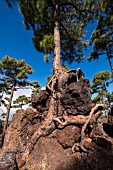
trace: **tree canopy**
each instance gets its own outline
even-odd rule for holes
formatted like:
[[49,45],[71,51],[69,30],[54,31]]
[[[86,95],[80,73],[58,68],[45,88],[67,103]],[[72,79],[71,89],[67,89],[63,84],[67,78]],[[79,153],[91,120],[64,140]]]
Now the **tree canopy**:
[[100,57],[98,56],[106,55],[110,65],[112,73],[113,75],[113,67],[111,59],[113,58],[113,4],[111,0],[105,1],[107,0],[103,0],[99,2],[98,1],[100,8],[101,11],[98,16],[98,21],[96,29],[93,32],[91,38],[91,44],[93,44],[93,51],[88,59],[90,62],[93,59],[97,59]]
[[113,23],[113,4],[111,0],[105,1],[107,0],[84,0],[86,1],[81,0],[77,1],[71,0],[64,0],[60,1],[56,0],[55,1],[51,0],[29,0],[31,1],[25,0],[6,0],[7,4],[11,6],[17,1],[19,1],[20,8],[21,12],[24,17],[24,22],[27,29],[34,29],[34,35],[33,42],[37,50],[45,53],[47,58],[49,53],[53,52],[54,48],[54,33],[55,19],[56,4],[58,5],[57,18],[59,21],[60,37],[61,51],[61,55],[62,61],[66,60],[70,63],[75,60],[80,62],[84,57],[82,51],[82,47],[87,46],[89,42],[83,41],[82,37],[85,35],[86,31],[87,22],[97,20],[97,26],[92,34],[91,39],[91,44],[93,44],[93,51],[88,58],[89,62],[93,59],[98,59],[102,55],[106,54],[113,74],[113,67],[111,59],[113,58]]
[[24,17],[24,22],[27,29],[33,29],[34,31],[34,38],[32,39],[36,49],[47,54],[53,52],[55,46],[54,39],[54,33],[55,21],[57,20],[59,24],[60,38],[61,57],[62,61],[67,61],[70,63],[75,60],[76,61],[80,62],[84,57],[83,53],[82,48],[87,46],[87,41],[83,41],[82,37],[85,36],[87,23],[92,20],[93,20],[93,16],[95,9],[96,3],[97,5],[96,1],[85,1],[79,0],[81,1],[67,0],[56,1],[48,0],[34,0],[28,1],[30,0],[23,1],[25,0],[20,0],[19,3],[20,8],[21,12]]

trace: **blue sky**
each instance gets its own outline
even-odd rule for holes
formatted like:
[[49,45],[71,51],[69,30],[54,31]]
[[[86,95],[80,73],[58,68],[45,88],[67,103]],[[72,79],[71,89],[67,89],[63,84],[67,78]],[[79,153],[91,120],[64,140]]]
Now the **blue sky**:
[[[32,40],[33,35],[32,31],[27,31],[23,23],[23,19],[17,7],[18,6],[15,6],[11,9],[9,9],[4,1],[2,1],[4,0],[0,1],[0,60],[6,55],[8,55],[13,58],[19,59],[23,59],[27,62],[26,63],[31,65],[34,71],[34,73],[33,74],[29,76],[29,80],[32,81],[37,80],[41,86],[45,86],[46,84],[47,76],[51,75],[52,73],[51,72],[52,64],[51,62],[47,63],[44,62],[44,54],[37,52],[33,45]],[[94,61],[90,63],[88,61],[84,61],[84,62],[79,64],[74,62],[70,65],[66,65],[71,69],[81,68],[82,69],[84,73],[86,78],[90,80],[91,83],[93,77],[95,73],[100,72],[98,71],[110,70],[110,68],[108,62],[103,55],[99,60]],[[94,28],[95,27],[91,25],[89,26],[88,35],[90,34],[90,33]],[[85,56],[88,57],[90,52],[91,48],[86,52],[85,50]],[[111,85],[109,89],[113,89],[113,85]]]

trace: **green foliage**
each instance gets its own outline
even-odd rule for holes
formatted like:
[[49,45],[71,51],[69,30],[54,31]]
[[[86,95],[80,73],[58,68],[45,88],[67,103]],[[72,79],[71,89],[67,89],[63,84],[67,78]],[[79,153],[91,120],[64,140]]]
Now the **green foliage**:
[[92,102],[95,103],[100,103],[100,101],[102,97],[102,96],[97,95],[97,96],[92,99]]
[[[19,2],[20,10],[22,14],[24,17],[24,22],[27,30],[28,29],[33,29],[34,33],[33,42],[37,50],[46,54],[49,54],[53,52],[54,48],[54,30],[56,18],[58,21],[59,19],[60,42],[61,48],[61,57],[62,61],[68,61],[70,64],[73,60],[79,62],[84,59],[83,51],[83,47],[87,47],[88,46],[88,42],[83,40],[82,36],[83,37],[86,33],[86,29],[88,22],[93,21],[95,15],[97,10],[98,5],[98,1],[93,0],[89,1],[89,0],[84,1],[80,0],[81,1],[69,0],[54,1],[50,0],[20,0]],[[57,16],[55,18],[56,8],[56,3],[58,6]]]
[[7,79],[5,77],[1,77],[3,78],[0,78],[0,106],[3,105],[5,106],[6,102],[4,98],[4,94],[9,95],[10,95],[11,91],[10,90],[10,83],[8,83]]
[[97,96],[96,96],[91,100],[96,103],[98,102],[102,102],[103,98],[107,98],[108,101],[108,96],[109,94],[107,88],[111,82],[110,80],[111,76],[110,72],[106,70],[107,71],[103,71],[102,73],[102,71],[95,74],[93,79],[93,83],[90,88],[91,88],[92,95],[93,94],[97,94]]
[[[16,87],[18,86],[20,88],[27,85],[28,83],[27,78],[28,80],[28,74],[32,74],[33,72],[33,71],[30,65],[27,65],[24,60],[18,60],[14,58],[10,58],[10,57],[6,55],[5,58],[4,56],[0,62],[1,74],[2,75],[0,79],[0,89],[1,97],[0,104],[4,104],[5,107],[7,107],[9,102],[8,99],[9,101],[9,95],[11,94],[11,90],[14,84],[15,88],[14,90],[16,91]],[[3,94],[8,95],[7,100],[5,97],[3,100]]]
[[54,50],[54,38],[52,34],[48,35],[44,35],[44,37],[42,41],[40,41],[40,48],[43,49],[44,53],[49,53]]
[[48,76],[47,79],[47,83],[51,80],[53,76]]
[[97,74],[94,75],[92,87],[99,86],[103,86],[104,83],[108,80],[110,80],[111,76],[110,72],[108,70],[104,71],[102,73],[102,71],[97,73]]
[[15,100],[13,102],[14,106],[13,104],[13,108],[21,108],[25,105],[30,104],[31,100],[29,99],[31,98],[24,95],[22,95],[20,96]]
[[62,66],[61,66],[64,72],[66,72],[70,70],[64,63]]
[[49,54],[45,54],[44,56],[44,60],[45,62],[49,62]]
[[98,21],[97,26],[93,33],[92,32],[91,40],[91,44],[93,44],[93,51],[88,58],[89,62],[90,61],[93,59],[99,59],[99,56],[106,54],[108,59],[113,75],[113,68],[111,60],[113,57],[113,4],[111,0],[105,1],[107,0],[100,0],[102,1],[98,1],[98,6],[100,10],[100,13],[99,11],[97,17]]
[[109,98],[111,103],[113,103],[113,91],[110,95],[109,93]]
[[39,94],[39,92],[41,88],[41,87],[37,81],[33,81],[35,82],[30,82],[30,86],[32,87],[32,92],[31,96],[35,96],[38,92]]
[[30,65],[27,65],[24,60],[17,60],[14,58],[10,58],[9,56],[5,56],[0,63],[2,67],[2,70],[4,78],[7,79],[7,83],[11,84],[10,85],[10,86],[15,83],[17,86],[26,85],[27,83],[27,81],[26,81],[28,78],[27,74],[32,74],[33,72],[33,71]]
[[105,91],[103,90],[98,90],[96,91],[97,95],[98,96],[95,96],[92,100],[93,103],[99,103],[103,102],[103,98],[105,95]]

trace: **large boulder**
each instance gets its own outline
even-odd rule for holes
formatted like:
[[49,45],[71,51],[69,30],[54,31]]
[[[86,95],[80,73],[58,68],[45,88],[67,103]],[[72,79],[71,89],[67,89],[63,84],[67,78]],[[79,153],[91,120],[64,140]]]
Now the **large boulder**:
[[[90,87],[89,80],[84,78],[85,77],[80,77],[78,81],[77,82],[76,75],[76,69],[75,71],[71,71],[67,74],[61,75],[57,81],[57,85],[55,86],[56,92],[60,92],[60,100],[61,112],[65,111],[64,110],[70,115],[88,115],[92,107],[91,94],[91,92],[89,88]],[[47,110],[49,106],[49,98],[50,92],[47,88],[46,90],[42,90],[37,96],[32,97],[32,104],[34,108],[36,108],[39,113],[40,117],[41,115],[43,120],[43,118],[47,114]],[[60,83],[60,88],[59,86]],[[44,113],[44,116],[43,115]]]
[[85,115],[89,114],[90,111],[92,107],[91,97],[91,93],[89,89],[89,81],[87,79],[83,78],[80,78],[82,79],[78,79],[80,80],[76,82],[73,82],[70,84],[65,88],[63,90],[61,94],[61,102],[67,113],[73,115],[81,114]]

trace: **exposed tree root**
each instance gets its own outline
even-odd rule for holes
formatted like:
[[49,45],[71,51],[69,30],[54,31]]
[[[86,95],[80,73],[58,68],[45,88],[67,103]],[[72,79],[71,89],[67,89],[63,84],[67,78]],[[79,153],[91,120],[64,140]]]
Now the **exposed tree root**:
[[75,150],[76,147],[80,148],[80,150],[86,153],[90,152],[86,149],[84,147],[81,143],[75,143],[72,148],[72,151],[74,154]]
[[36,144],[40,138],[48,135],[52,133],[55,129],[55,125],[53,119],[54,115],[56,111],[55,104],[56,98],[56,94],[54,88],[55,83],[56,85],[56,75],[53,75],[52,79],[47,83],[46,88],[50,90],[51,93],[50,102],[48,113],[44,121],[43,123],[42,121],[42,124],[38,129],[33,135],[31,139],[30,143],[27,144],[23,157],[23,159],[24,159],[29,156],[29,155],[34,148]]
[[[61,124],[57,126],[59,127],[57,128],[62,128],[63,127],[71,124],[82,125],[85,123],[89,116],[78,115],[76,116],[69,116],[71,117],[63,115],[63,117],[54,117],[53,120],[58,122]],[[63,119],[62,118],[66,121],[63,122],[59,119]]]
[[[72,152],[74,152],[75,145],[76,146],[77,146],[84,152],[88,152],[87,149],[84,148],[83,144],[85,135],[85,131],[87,127],[88,124],[97,121],[97,120],[101,114],[101,110],[104,108],[104,104],[98,104],[94,106],[91,111],[89,115],[87,116],[80,115],[76,116],[73,116],[69,117],[65,115],[63,115],[63,119],[66,121],[62,122],[59,117],[55,118],[53,118],[53,120],[58,122],[63,126],[65,126],[71,124],[83,125],[81,132],[81,142],[79,144],[77,143],[76,142],[72,148]],[[66,112],[65,113],[66,115]]]
[[47,88],[52,92],[53,92],[53,88],[50,87],[53,80],[54,78],[55,80],[55,75],[53,75],[53,76],[47,84],[46,87]]
[[104,106],[104,104],[96,104],[92,109],[90,113],[88,118],[82,128],[81,133],[81,142],[83,140],[85,135],[85,131],[87,127],[87,126],[89,123],[92,117],[97,110],[102,110]]
[[[54,117],[53,120],[58,122],[63,126],[65,126],[71,124],[83,125],[84,123],[84,125],[81,132],[83,134],[88,124],[88,123],[92,123],[95,119],[96,122],[97,120],[101,114],[101,113],[102,112],[97,110],[102,110],[104,106],[104,104],[97,104],[97,105],[93,107],[89,115],[88,116],[80,115],[74,116],[70,116],[70,117],[66,115],[66,111],[64,111],[64,115],[61,117]],[[62,119],[63,117],[64,121],[63,123],[60,119]],[[98,111],[97,112],[97,113],[94,112]]]
[[58,75],[55,74],[47,84],[46,87],[47,88],[51,91],[50,105],[49,108],[48,113],[44,121],[40,127],[38,129],[33,135],[31,139],[30,143],[28,143],[24,154],[24,157],[29,156],[29,155],[34,148],[34,146],[35,146],[37,142],[40,138],[50,134],[55,130],[55,125],[53,120],[54,116],[55,115],[57,111],[56,106],[56,101],[57,95],[54,87],[56,83],[56,78],[57,80]]
[[98,112],[93,116],[93,121],[96,122],[97,122],[98,118],[101,116],[102,112],[101,109],[100,111],[96,111]]
[[50,134],[55,128],[55,126],[53,122],[53,118],[54,114],[53,115],[54,111],[54,99],[52,96],[50,99],[50,105],[47,116],[42,124],[38,129],[33,135],[31,139],[30,143],[27,144],[26,149],[24,155],[24,157],[29,156],[29,155],[34,148],[34,146],[35,146],[37,142],[40,138]]
[[[88,153],[89,151],[88,150],[84,148],[83,143],[84,145],[85,131],[86,129],[88,124],[89,124],[92,118],[96,111],[98,112],[99,115],[101,113],[97,111],[99,110],[102,110],[104,106],[104,104],[97,104],[97,105],[93,107],[90,113],[88,118],[82,128],[81,133],[81,141],[79,145],[80,148],[83,152]],[[72,148],[72,151],[74,151],[74,146],[75,148],[76,142]],[[97,120],[97,118],[94,119]]]

